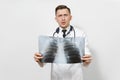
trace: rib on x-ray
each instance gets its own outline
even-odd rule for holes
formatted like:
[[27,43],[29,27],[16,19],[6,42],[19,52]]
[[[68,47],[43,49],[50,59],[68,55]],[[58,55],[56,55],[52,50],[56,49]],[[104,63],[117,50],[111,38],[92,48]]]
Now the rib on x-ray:
[[61,38],[57,37],[47,36],[39,36],[39,42],[38,40],[39,44],[38,43],[39,47],[39,51],[43,56],[43,60],[42,58],[41,62],[46,63],[80,63],[82,62],[81,58],[84,54],[85,45],[85,41],[84,37],[75,37],[77,38],[71,37]]

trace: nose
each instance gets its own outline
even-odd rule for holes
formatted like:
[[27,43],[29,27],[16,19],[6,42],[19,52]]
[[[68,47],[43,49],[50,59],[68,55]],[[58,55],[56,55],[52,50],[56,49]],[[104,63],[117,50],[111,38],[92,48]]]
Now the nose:
[[62,20],[65,20],[65,16],[62,16]]

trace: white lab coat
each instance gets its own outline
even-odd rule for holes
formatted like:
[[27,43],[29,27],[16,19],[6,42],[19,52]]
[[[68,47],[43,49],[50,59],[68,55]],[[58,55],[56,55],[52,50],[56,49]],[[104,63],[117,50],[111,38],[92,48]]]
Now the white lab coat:
[[[82,66],[81,63],[68,64],[64,64],[52,63],[51,66],[51,80],[83,80],[82,70]],[[79,29],[75,27],[74,28],[75,32],[75,36],[78,37],[85,37],[85,54],[90,54],[90,52],[87,45],[88,45],[87,38],[85,33]],[[63,33],[62,34],[62,30],[61,27],[58,35],[56,32],[55,37],[62,37]],[[74,37],[74,31],[71,31],[70,34],[69,34],[65,37]],[[67,33],[69,31],[70,27],[70,25],[67,29]]]

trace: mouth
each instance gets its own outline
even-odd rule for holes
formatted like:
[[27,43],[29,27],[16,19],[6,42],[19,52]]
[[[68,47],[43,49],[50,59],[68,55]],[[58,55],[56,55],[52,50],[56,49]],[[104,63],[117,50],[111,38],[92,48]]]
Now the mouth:
[[67,23],[65,22],[61,22],[62,25],[65,25]]

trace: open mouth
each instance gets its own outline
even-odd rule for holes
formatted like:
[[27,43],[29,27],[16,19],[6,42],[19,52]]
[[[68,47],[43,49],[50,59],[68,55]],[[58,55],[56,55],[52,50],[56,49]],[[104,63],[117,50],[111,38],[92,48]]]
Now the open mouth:
[[62,25],[65,25],[67,23],[63,22],[62,21]]

